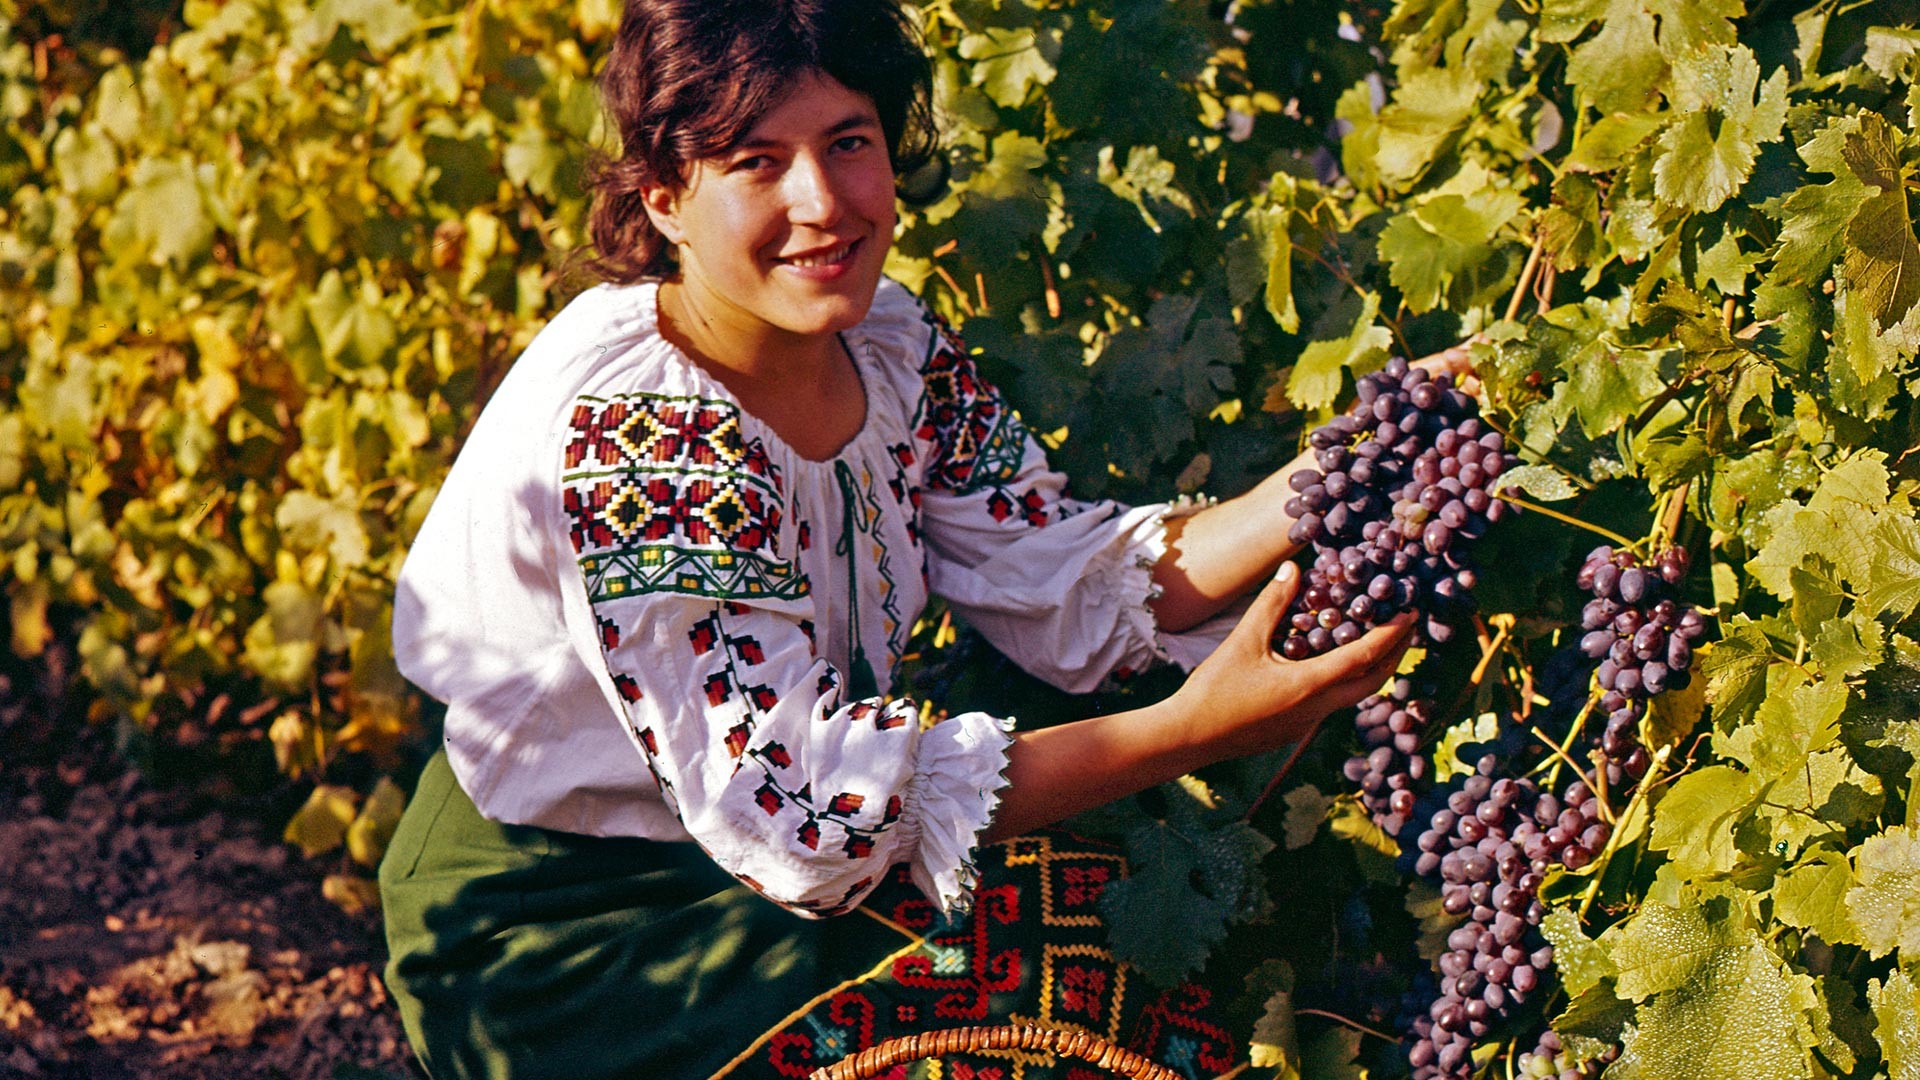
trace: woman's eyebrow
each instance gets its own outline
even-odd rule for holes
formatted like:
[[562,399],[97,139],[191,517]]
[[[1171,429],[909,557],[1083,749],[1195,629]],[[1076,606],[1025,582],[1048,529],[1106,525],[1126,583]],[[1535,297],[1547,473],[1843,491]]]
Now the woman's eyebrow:
[[[870,113],[858,112],[848,115],[823,130],[822,135],[830,139],[851,130],[879,126],[877,118]],[[758,149],[778,146],[782,140],[770,138],[748,136],[733,146],[732,150]]]

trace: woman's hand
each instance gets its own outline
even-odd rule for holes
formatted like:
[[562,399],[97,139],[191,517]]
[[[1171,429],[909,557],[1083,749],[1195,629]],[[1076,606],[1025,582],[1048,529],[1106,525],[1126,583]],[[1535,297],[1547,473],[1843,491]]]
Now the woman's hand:
[[1283,659],[1271,644],[1299,587],[1299,568],[1288,562],[1256,598],[1224,643],[1190,674],[1173,701],[1200,726],[1188,734],[1201,741],[1200,751],[1213,761],[1268,751],[1306,736],[1328,713],[1352,705],[1376,691],[1392,676],[1406,647],[1415,619],[1410,612],[1371,630],[1354,642],[1300,662]]
[[1475,397],[1480,397],[1481,383],[1474,373],[1471,358],[1471,349],[1474,344],[1486,341],[1485,337],[1475,336],[1449,348],[1411,362],[1411,366],[1423,369],[1431,376],[1449,374],[1463,392]]

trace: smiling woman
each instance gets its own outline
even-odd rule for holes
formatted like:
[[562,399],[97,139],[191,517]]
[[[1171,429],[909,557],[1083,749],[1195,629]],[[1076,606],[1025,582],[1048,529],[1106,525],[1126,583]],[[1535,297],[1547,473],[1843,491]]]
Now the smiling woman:
[[[603,83],[623,151],[597,171],[593,234],[605,284],[581,295],[542,331],[487,405],[408,554],[397,593],[392,640],[404,673],[447,704],[446,749],[428,766],[380,870],[394,989],[415,1047],[433,1077],[799,1077],[892,1036],[1010,1019],[1091,1033],[1198,1076],[1231,1072],[1238,1056],[1202,985],[1154,992],[1109,953],[1098,898],[1126,868],[1114,852],[1044,828],[1070,815],[1227,757],[1272,750],[1379,687],[1406,643],[1403,621],[1310,661],[1284,661],[1269,644],[1293,592],[1284,475],[1198,514],[1077,500],[955,335],[882,271],[895,222],[894,179],[930,154],[928,67],[904,14],[891,0],[630,0]],[[1027,669],[1072,692],[1163,660],[1194,669],[1175,696],[1143,708],[1036,731],[975,711],[923,728],[917,703],[891,694],[911,627],[933,593]],[[1097,1074],[1042,1053],[953,1055],[940,1076],[1090,1077]]]

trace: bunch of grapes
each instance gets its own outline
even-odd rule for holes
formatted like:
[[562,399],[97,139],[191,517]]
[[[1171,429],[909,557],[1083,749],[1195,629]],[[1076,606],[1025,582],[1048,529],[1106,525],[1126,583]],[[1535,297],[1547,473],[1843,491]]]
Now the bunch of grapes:
[[1601,1056],[1586,1062],[1579,1062],[1566,1053],[1558,1034],[1548,1028],[1540,1036],[1534,1050],[1519,1056],[1515,1075],[1531,1080],[1594,1080],[1619,1056],[1619,1046],[1608,1046]]
[[1418,840],[1417,874],[1440,877],[1443,909],[1468,919],[1449,934],[1447,951],[1439,959],[1440,991],[1425,1015],[1414,1022],[1409,1058],[1415,1080],[1464,1077],[1470,1073],[1472,1043],[1537,988],[1554,955],[1537,928],[1546,911],[1536,895],[1543,876],[1554,864],[1576,869],[1587,865],[1608,842],[1611,828],[1598,817],[1599,807],[1585,781],[1574,781],[1561,800],[1524,778],[1495,778],[1497,756],[1480,757],[1475,773],[1449,794],[1446,807],[1435,812]]
[[1301,468],[1288,478],[1296,494],[1287,504],[1292,542],[1312,546],[1315,556],[1278,647],[1284,656],[1297,660],[1324,653],[1409,610],[1426,616],[1416,631],[1415,644],[1449,640],[1456,621],[1470,611],[1475,576],[1461,542],[1476,539],[1506,512],[1506,504],[1493,496],[1495,480],[1512,465],[1503,436],[1481,424],[1477,403],[1445,374],[1434,376],[1395,357],[1379,372],[1360,378],[1356,405],[1309,435],[1318,468]]
[[1647,699],[1669,689],[1684,689],[1689,683],[1694,647],[1707,628],[1699,610],[1676,599],[1676,591],[1688,572],[1688,557],[1684,548],[1670,547],[1650,566],[1644,566],[1629,552],[1602,545],[1588,554],[1575,580],[1594,597],[1583,608],[1581,650],[1599,662],[1597,677],[1604,694],[1600,704],[1608,719],[1598,744],[1609,765],[1609,780],[1618,781],[1617,772],[1637,779],[1646,772],[1649,758],[1637,735]]
[[1401,676],[1382,693],[1367,698],[1359,704],[1355,722],[1364,753],[1346,760],[1343,775],[1358,787],[1362,802],[1374,821],[1387,835],[1398,837],[1413,819],[1419,803],[1419,789],[1428,776],[1430,763],[1419,746],[1431,718],[1432,702],[1417,692],[1412,680]]

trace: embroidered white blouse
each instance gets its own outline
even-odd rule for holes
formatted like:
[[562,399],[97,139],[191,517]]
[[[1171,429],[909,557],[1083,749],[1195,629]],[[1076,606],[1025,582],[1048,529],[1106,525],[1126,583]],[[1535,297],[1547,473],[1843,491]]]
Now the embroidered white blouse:
[[1224,616],[1185,634],[1158,633],[1147,606],[1169,508],[1077,501],[960,343],[899,284],[884,281],[866,321],[843,335],[867,394],[864,428],[830,461],[802,459],[657,331],[655,285],[593,288],[573,301],[535,339],[486,406],[403,563],[392,626],[396,658],[409,679],[446,703],[445,746],[461,784],[488,818],[580,833],[697,841],[724,868],[780,904],[814,916],[848,911],[899,861],[942,909],[966,902],[973,882],[972,851],[998,800],[1012,721],[970,711],[922,730],[914,702],[886,696],[928,592],[939,594],[1001,650],[1036,675],[1072,692],[1091,689],[1110,673],[1168,658],[1191,668],[1232,626]]

